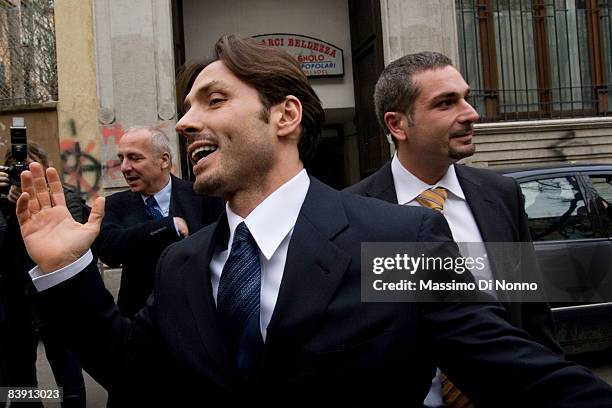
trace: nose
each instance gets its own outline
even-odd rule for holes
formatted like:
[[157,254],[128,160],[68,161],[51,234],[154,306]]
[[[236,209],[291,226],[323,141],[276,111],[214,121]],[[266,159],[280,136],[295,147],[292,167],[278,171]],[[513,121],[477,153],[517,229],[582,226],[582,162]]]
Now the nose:
[[479,119],[479,115],[472,105],[466,100],[462,101],[463,106],[463,110],[459,121],[463,123],[474,123]]
[[177,123],[175,128],[178,133],[187,138],[188,144],[192,141],[194,136],[201,132],[202,127],[200,123],[196,120],[195,115],[190,108],[185,114]]
[[120,169],[123,174],[131,169],[131,165],[127,158],[123,158],[125,159],[121,160]]

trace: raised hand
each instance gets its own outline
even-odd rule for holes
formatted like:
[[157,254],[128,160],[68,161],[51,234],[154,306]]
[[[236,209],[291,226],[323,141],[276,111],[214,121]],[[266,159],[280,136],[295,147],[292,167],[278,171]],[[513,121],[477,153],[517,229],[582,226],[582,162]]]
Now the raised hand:
[[41,269],[45,273],[54,271],[70,264],[82,256],[89,248],[98,234],[104,213],[104,198],[100,197],[96,199],[87,223],[81,224],[73,219],[67,208],[62,186],[57,171],[51,167],[46,170],[48,184],[45,178],[42,166],[35,162],[30,164],[29,171],[24,171],[21,175],[21,181],[23,192],[17,202],[17,217],[20,224],[22,237],[30,257]]
[[0,166],[0,190],[8,188],[10,184],[9,183],[9,176],[7,172],[5,172],[9,170],[4,166]]

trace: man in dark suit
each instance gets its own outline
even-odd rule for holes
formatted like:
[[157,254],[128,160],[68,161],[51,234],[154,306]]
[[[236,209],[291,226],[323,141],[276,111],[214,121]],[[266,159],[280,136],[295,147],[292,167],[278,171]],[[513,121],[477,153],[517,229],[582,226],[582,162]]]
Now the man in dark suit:
[[[107,388],[121,391],[136,400],[193,404],[193,400],[231,404],[238,402],[294,405],[335,404],[348,406],[399,403],[408,406],[420,406],[437,363],[483,406],[512,406],[519,403],[541,406],[591,407],[612,405],[612,389],[583,368],[566,361],[530,339],[528,335],[506,322],[504,309],[495,303],[373,303],[361,301],[361,242],[451,241],[450,232],[442,215],[429,209],[402,207],[334,190],[307,176],[303,165],[312,157],[324,118],[321,104],[295,59],[282,51],[233,36],[223,36],[216,44],[214,58],[201,65],[185,101],[187,111],[176,128],[189,139],[189,154],[194,163],[195,189],[227,199],[226,214],[216,223],[169,247],[159,259],[154,295],[133,320],[120,317],[102,283],[87,248],[94,239],[104,211],[103,198],[96,200],[88,224],[82,227],[68,223],[56,171],[47,171],[48,185],[36,163],[22,177],[25,192],[18,202],[18,215],[30,254],[39,264],[31,273],[48,317],[63,329],[90,373]],[[49,234],[61,234],[64,239],[48,243]]]
[[[432,194],[435,201],[440,191],[444,198],[441,210],[450,226],[454,239],[458,242],[531,242],[519,186],[513,179],[500,176],[496,172],[455,164],[458,160],[473,155],[475,148],[472,143],[473,125],[479,117],[468,101],[469,87],[447,56],[433,52],[423,52],[404,56],[388,65],[377,82],[374,98],[377,116],[381,125],[392,139],[397,153],[379,171],[348,189],[348,191],[402,205],[422,205],[431,207],[431,203],[420,194]],[[551,314],[547,302],[508,302],[503,303],[513,324],[531,334],[535,340],[556,352],[562,353],[555,339]],[[495,269],[494,254],[488,273],[480,279],[503,279],[502,271]],[[425,403],[429,406],[440,406],[443,401],[432,394]],[[530,270],[531,274],[523,278],[527,281],[540,281],[537,270]],[[495,293],[501,301],[506,300],[503,293]]]
[[93,246],[102,261],[112,267],[122,266],[121,282],[117,302],[122,314],[130,317],[144,306],[153,289],[153,277],[158,258],[166,247],[216,220],[224,208],[221,200],[198,195],[194,192],[192,183],[171,175],[172,155],[168,137],[158,127],[133,127],[122,136],[118,149],[121,171],[130,189],[108,196],[100,234]]

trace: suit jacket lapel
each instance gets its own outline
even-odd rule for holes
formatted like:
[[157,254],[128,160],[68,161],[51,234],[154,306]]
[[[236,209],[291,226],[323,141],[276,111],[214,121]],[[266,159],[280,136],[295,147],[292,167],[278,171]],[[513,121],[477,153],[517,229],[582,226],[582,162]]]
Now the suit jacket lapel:
[[181,210],[181,206],[179,202],[180,200],[179,198],[181,194],[180,187],[177,182],[177,178],[172,175],[170,175],[172,182],[171,196],[170,200],[169,213],[170,216],[177,216],[184,217]]
[[[135,222],[144,222],[150,220],[147,215],[145,205],[140,193],[135,193],[128,190],[127,198],[128,202],[125,208],[129,211],[130,216],[136,218]],[[135,210],[132,211],[128,210],[131,208]]]
[[[267,331],[266,352],[294,349],[305,341],[329,303],[350,262],[350,256],[337,247],[333,242],[334,238],[349,225],[340,198],[340,194],[312,178],[310,188],[293,231],[292,238],[289,245],[284,273],[275,308]],[[228,231],[227,219],[224,215],[214,227],[206,230],[195,244],[198,248],[197,252],[184,266],[184,287],[202,342],[210,357],[224,374],[240,382],[236,364],[225,347],[217,322],[216,309],[213,298],[209,266],[217,242],[222,242]]]
[[364,193],[368,196],[380,199],[388,202],[397,204],[398,202],[396,190],[394,184],[391,168],[391,161],[387,161],[382,168],[373,175],[374,179],[369,189]]
[[171,174],[172,182],[172,188],[169,212],[170,216],[177,216],[185,219],[190,229],[199,229],[203,224],[203,209],[195,204],[202,204],[202,197],[196,197],[191,185],[176,177]]
[[504,227],[497,221],[501,213],[498,202],[485,193],[488,187],[480,184],[479,180],[468,173],[462,165],[455,165],[456,173],[460,184],[484,242],[499,242],[504,233],[499,229]]
[[216,306],[214,302],[209,265],[217,243],[227,236],[227,219],[224,215],[212,228],[207,229],[200,235],[195,243],[196,249],[195,253],[184,267],[183,284],[202,342],[210,357],[216,364],[221,371],[231,378],[238,379],[238,373],[236,364],[226,348],[218,325],[216,313]]
[[[499,251],[499,247],[492,247],[486,243],[502,242],[506,240],[503,229],[506,224],[501,218],[504,213],[501,209],[500,205],[491,195],[483,194],[486,190],[491,188],[491,186],[482,186],[478,178],[469,173],[469,169],[465,169],[463,165],[455,165],[456,172],[458,179],[475,220],[488,254],[493,278],[500,278],[499,271],[503,270],[503,266],[499,265],[498,258],[494,255]],[[499,299],[507,309],[514,306],[507,303],[509,299],[506,292],[498,292]]]
[[289,245],[286,263],[277,302],[267,331],[266,350],[271,351],[290,350],[298,347],[306,340],[329,303],[350,262],[350,257],[333,243],[333,239],[349,225],[338,193],[312,178],[310,188],[301,210]]

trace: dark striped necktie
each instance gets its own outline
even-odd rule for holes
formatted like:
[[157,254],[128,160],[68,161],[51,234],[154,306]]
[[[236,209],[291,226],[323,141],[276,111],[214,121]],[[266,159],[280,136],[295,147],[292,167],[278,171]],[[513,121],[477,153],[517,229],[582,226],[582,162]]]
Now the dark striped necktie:
[[147,215],[150,219],[156,220],[160,220],[164,218],[164,217],[158,204],[154,196],[149,196],[145,199],[145,203]]
[[260,300],[261,272],[258,247],[245,223],[241,222],[236,229],[231,248],[230,254],[223,268],[219,284],[217,298],[217,308],[220,327],[229,350],[235,356],[238,366],[245,376],[249,375],[255,367],[263,342],[260,329]]

